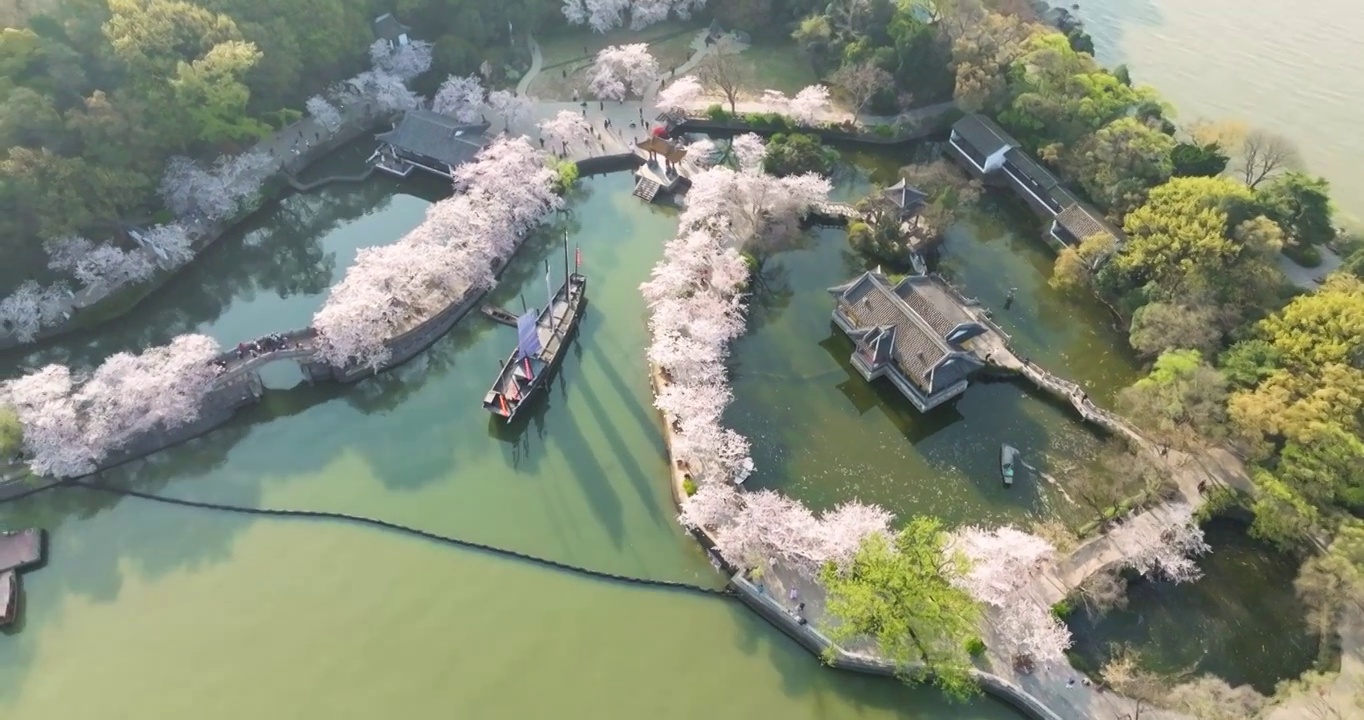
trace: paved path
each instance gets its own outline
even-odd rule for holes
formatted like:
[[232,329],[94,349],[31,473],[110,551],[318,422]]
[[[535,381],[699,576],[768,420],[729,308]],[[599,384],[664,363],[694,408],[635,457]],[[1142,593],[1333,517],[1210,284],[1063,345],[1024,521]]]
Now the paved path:
[[1343,263],[1343,259],[1329,248],[1319,247],[1322,259],[1321,264],[1314,268],[1307,268],[1300,265],[1283,253],[1279,253],[1276,259],[1281,270],[1295,286],[1310,291],[1317,289],[1321,284],[1319,278],[1323,279],[1328,275],[1338,269]]
[[530,47],[532,60],[530,67],[517,84],[516,91],[518,95],[530,98],[529,88],[541,71],[543,64],[543,57],[540,46],[533,35],[528,35],[528,42]]

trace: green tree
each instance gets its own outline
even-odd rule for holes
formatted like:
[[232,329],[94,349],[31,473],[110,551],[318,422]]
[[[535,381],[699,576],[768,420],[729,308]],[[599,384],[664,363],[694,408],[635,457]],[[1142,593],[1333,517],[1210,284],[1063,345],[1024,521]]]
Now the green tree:
[[1153,357],[1173,349],[1186,349],[1195,350],[1206,356],[1216,351],[1221,337],[1215,311],[1210,308],[1171,303],[1153,302],[1138,309],[1133,315],[1129,333],[1129,341],[1132,347],[1144,356]]
[[1165,444],[1181,446],[1193,446],[1205,439],[1221,435],[1225,424],[1227,391],[1225,378],[1215,369],[1204,363],[1197,350],[1170,350],[1159,356],[1148,375],[1119,393],[1119,406],[1133,422],[1147,430],[1151,435]]
[[1060,155],[1051,147],[1069,148],[1087,135],[1131,112],[1140,105],[1155,98],[1153,90],[1129,87],[1098,66],[1091,56],[1074,52],[1064,34],[1048,33],[1030,37],[1024,44],[1024,52],[1011,64],[1009,76],[1014,99],[1000,115],[1000,122],[1029,147],[1043,151],[1043,155]]
[[238,141],[263,136],[270,129],[259,121],[248,117],[245,113],[250,91],[241,79],[262,56],[251,43],[232,41],[216,45],[201,58],[191,63],[181,63],[171,84],[176,102],[192,121],[198,133],[198,139],[212,144],[230,140]]
[[0,460],[6,460],[22,448],[23,433],[22,426],[17,415],[13,409],[7,406],[0,406]]
[[946,535],[939,520],[916,516],[889,541],[879,534],[866,537],[851,563],[843,570],[828,565],[819,575],[828,593],[827,610],[834,623],[830,633],[837,643],[868,636],[875,640],[882,654],[894,662],[901,677],[911,682],[930,679],[947,693],[961,697],[975,692],[966,643],[977,634],[980,609],[968,594],[953,583],[954,575],[965,571],[965,560],[946,553]]
[[1148,190],[1166,181],[1171,175],[1173,167],[1171,153],[1176,144],[1173,138],[1134,117],[1122,117],[1108,124],[1077,144],[1066,159],[1070,173],[1093,200],[1103,208],[1112,210],[1115,217],[1124,215],[1143,201]]
[[51,98],[24,87],[19,87],[10,92],[0,105],[0,146],[6,147],[17,146],[37,147],[57,145],[62,135],[62,123]]
[[129,170],[94,166],[79,158],[61,157],[48,151],[14,147],[0,163],[0,203],[17,210],[5,216],[10,229],[25,237],[51,239],[86,230],[100,223],[122,219],[129,208],[135,207],[144,197],[150,182],[145,176]]
[[1226,351],[1220,359],[1219,366],[1231,384],[1244,388],[1253,387],[1269,377],[1280,365],[1282,353],[1270,343],[1262,339],[1254,338],[1237,343]]
[[1180,142],[1171,150],[1172,175],[1178,177],[1213,177],[1225,172],[1230,159],[1217,142],[1202,143],[1194,142]]
[[763,161],[764,171],[780,177],[811,172],[827,176],[831,173],[838,158],[838,152],[823,145],[815,134],[793,133],[774,134],[767,145]]
[[1230,214],[1251,203],[1253,196],[1248,188],[1225,178],[1188,177],[1174,178],[1151,191],[1145,204],[1129,213],[1123,223],[1129,240],[1115,260],[1116,268],[1125,275],[1132,286],[1139,287],[1150,283],[1168,295],[1179,288],[1189,275],[1196,273],[1208,277],[1220,276],[1241,255],[1242,245],[1231,238]]
[[1108,233],[1099,233],[1083,239],[1078,245],[1063,248],[1055,261],[1049,282],[1050,286],[1063,292],[1075,294],[1092,290],[1095,285],[1095,271],[1105,259],[1113,255],[1117,248],[1116,239]]
[[236,23],[228,16],[179,0],[109,0],[110,18],[104,26],[104,32],[115,54],[135,73],[154,78],[168,78],[174,76],[180,63],[195,61],[220,43],[242,39]]
[[1329,190],[1329,185],[1325,179],[1296,172],[1288,172],[1275,177],[1257,190],[1257,199],[1266,210],[1268,216],[1277,222],[1293,242],[1305,245],[1317,245],[1326,243],[1333,239],[1335,234]]
[[1364,523],[1354,520],[1344,524],[1326,551],[1310,558],[1303,564],[1294,583],[1296,592],[1307,608],[1307,623],[1320,638],[1327,639],[1333,635],[1340,613],[1348,603],[1355,602],[1364,594]]

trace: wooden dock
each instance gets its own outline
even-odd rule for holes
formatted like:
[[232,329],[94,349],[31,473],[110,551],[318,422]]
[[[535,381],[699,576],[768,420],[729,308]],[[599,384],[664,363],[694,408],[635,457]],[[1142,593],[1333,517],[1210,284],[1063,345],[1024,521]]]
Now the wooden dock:
[[35,567],[42,563],[44,555],[44,532],[39,529],[0,532],[0,627],[12,623],[17,615],[19,598],[21,587],[19,573],[24,570]]

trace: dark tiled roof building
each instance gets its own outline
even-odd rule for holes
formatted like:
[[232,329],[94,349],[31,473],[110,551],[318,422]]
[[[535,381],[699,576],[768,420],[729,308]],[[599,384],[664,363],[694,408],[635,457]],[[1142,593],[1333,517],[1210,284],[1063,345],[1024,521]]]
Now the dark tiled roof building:
[[390,12],[376,17],[373,23],[374,32],[377,37],[385,41],[391,46],[404,45],[408,43],[408,36],[410,28],[402,24]]
[[1080,200],[1063,186],[1058,178],[1029,155],[1012,136],[986,117],[969,113],[953,125],[947,152],[974,176],[995,184],[1008,186],[1045,220],[1050,221],[1047,234],[1062,246],[1073,245],[1096,233],[1109,233],[1119,245],[1125,240],[1121,232],[1102,220],[1102,215]]
[[471,124],[461,123],[450,117],[426,110],[408,111],[393,130],[375,136],[381,145],[374,155],[380,169],[405,177],[416,167],[444,177],[452,177],[454,168],[473,159],[486,143],[485,134],[489,127],[487,123]]
[[868,272],[849,282],[828,290],[837,302],[832,316],[835,323],[856,344],[851,363],[867,381],[884,376],[923,413],[965,392],[970,374],[981,367],[981,361],[962,347],[963,343],[985,332],[984,326],[974,320],[935,279],[923,276],[909,276],[893,286],[886,276],[878,272]]
[[924,205],[927,199],[927,194],[915,187],[908,184],[902,177],[898,182],[882,191],[884,197],[898,208],[901,220],[917,215]]

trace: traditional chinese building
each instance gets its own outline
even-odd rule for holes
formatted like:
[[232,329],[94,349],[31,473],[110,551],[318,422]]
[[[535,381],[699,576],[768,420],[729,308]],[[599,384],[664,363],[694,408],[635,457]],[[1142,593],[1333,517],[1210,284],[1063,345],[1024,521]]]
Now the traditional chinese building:
[[884,376],[922,413],[964,393],[969,377],[982,366],[981,360],[962,346],[965,342],[986,332],[986,328],[974,319],[937,279],[921,275],[909,276],[894,285],[880,270],[866,273],[842,285],[828,289],[836,301],[832,320],[855,344],[851,362],[867,382]]
[[1122,233],[1104,220],[1102,215],[1065,188],[1057,177],[1029,156],[1018,141],[987,117],[977,114],[968,114],[953,125],[948,146],[950,155],[974,176],[988,182],[1009,187],[1048,223],[1047,236],[1062,247],[1074,245],[1095,234],[1110,236],[1117,245],[1125,240]]
[[471,124],[461,123],[450,117],[426,110],[408,111],[393,129],[376,137],[380,144],[370,159],[381,170],[405,179],[416,168],[450,179],[455,168],[471,160],[486,144],[487,123]]
[[689,181],[690,170],[684,164],[688,151],[672,141],[655,134],[651,135],[635,145],[635,154],[639,156],[643,162],[635,171],[636,183],[633,194],[651,203],[661,193],[675,193],[685,189]]
[[373,20],[374,32],[377,38],[387,43],[390,48],[396,48],[402,45],[407,45],[410,41],[409,35],[410,28],[402,24],[390,13],[384,13]]

